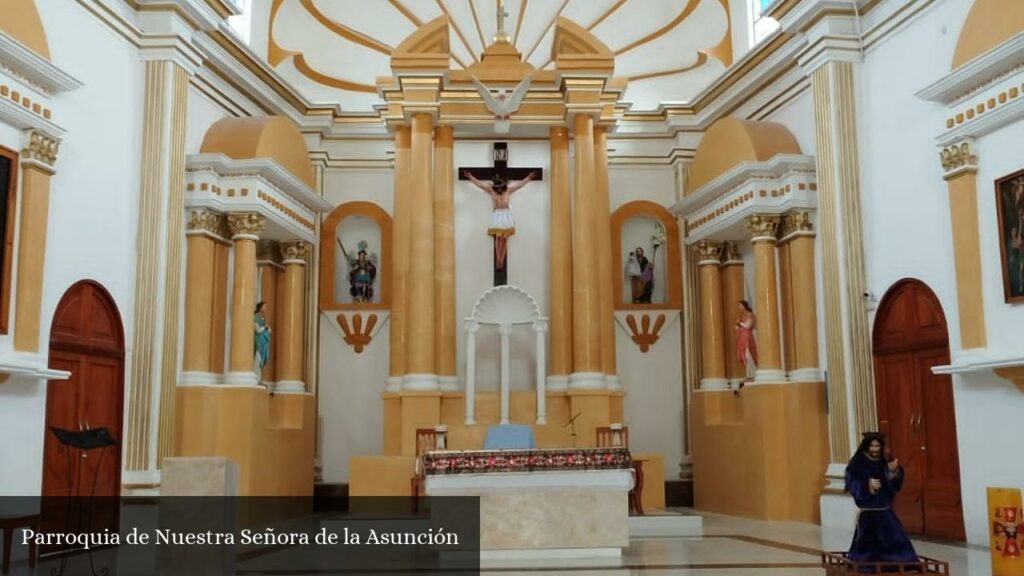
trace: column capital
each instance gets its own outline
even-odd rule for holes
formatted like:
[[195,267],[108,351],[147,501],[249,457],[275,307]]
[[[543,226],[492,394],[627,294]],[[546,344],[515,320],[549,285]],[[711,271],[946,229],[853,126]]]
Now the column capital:
[[464,331],[471,333],[475,333],[479,331],[479,323],[475,320],[469,319],[464,322]]
[[227,225],[227,220],[224,215],[206,208],[198,208],[189,210],[189,220],[187,224],[186,231],[186,236],[197,235],[207,235],[216,238],[229,238],[231,235]]
[[21,165],[28,167],[34,167],[52,175],[55,171],[54,166],[60,146],[60,140],[39,130],[32,129],[26,131],[27,142],[21,153]]
[[725,242],[722,249],[722,252],[724,260],[724,264],[728,265],[733,264],[743,264],[742,258],[739,252],[739,245],[735,242]]
[[227,222],[233,240],[241,239],[258,240],[260,234],[264,229],[266,220],[265,217],[257,213],[231,213],[227,215]]
[[499,324],[498,327],[499,334],[503,336],[507,336],[512,334],[513,326],[508,324]]
[[966,173],[976,173],[978,168],[978,161],[975,144],[973,138],[966,138],[943,147],[940,152],[940,159],[944,173],[944,179],[948,180]]
[[533,330],[538,333],[548,332],[548,324],[547,320],[535,320],[532,325]]
[[284,264],[292,264],[305,265],[311,253],[311,246],[308,242],[302,241],[287,241],[279,244]]
[[751,243],[766,242],[776,242],[777,234],[781,218],[777,215],[765,214],[756,214],[747,218],[746,223],[751,236]]
[[702,241],[697,243],[698,266],[717,265],[721,264],[722,242]]
[[806,211],[792,211],[785,214],[781,217],[781,221],[779,237],[783,240],[799,236],[814,236],[814,229],[810,217],[810,212]]

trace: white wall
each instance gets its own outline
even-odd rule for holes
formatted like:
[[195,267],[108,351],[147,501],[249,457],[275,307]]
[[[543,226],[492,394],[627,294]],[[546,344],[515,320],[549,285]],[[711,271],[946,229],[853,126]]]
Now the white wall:
[[[53,98],[54,120],[68,131],[62,142],[51,187],[40,340],[45,355],[52,316],[63,293],[71,284],[88,277],[107,288],[121,313],[127,344],[131,342],[132,295],[139,171],[139,143],[141,135],[142,69],[134,48],[108,30],[77,4],[59,0],[39,0],[37,4],[48,36],[52,61],[84,83],[81,89]],[[0,444],[0,460],[18,473],[0,475],[0,494],[38,494],[41,489],[42,457],[46,399],[45,382],[0,384],[0,434],[20,441]]]
[[[878,299],[900,278],[913,277],[926,283],[940,300],[948,324],[951,351],[955,356],[961,348],[948,194],[934,140],[945,128],[946,107],[916,98],[915,93],[948,73],[958,34],[971,3],[948,0],[936,4],[918,19],[869,53],[857,77],[864,232],[868,286]],[[1024,486],[1024,458],[1006,458],[1005,439],[1018,434],[1020,413],[1024,413],[1024,395],[1008,382],[987,373],[953,378],[962,493],[968,542],[987,545],[986,486]],[[979,199],[983,284],[989,349],[1005,351],[1020,351],[1019,327],[1024,319],[1024,308],[1003,303],[993,179],[1024,167],[1018,150],[1024,126],[1020,123],[979,139]]]

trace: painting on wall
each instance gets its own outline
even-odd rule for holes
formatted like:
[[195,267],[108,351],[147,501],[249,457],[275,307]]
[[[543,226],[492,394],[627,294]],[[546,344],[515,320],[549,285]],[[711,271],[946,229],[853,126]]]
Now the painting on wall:
[[1004,295],[1007,303],[1024,303],[1024,169],[1015,173],[997,179],[995,183],[1001,256],[1000,262],[1004,281]]

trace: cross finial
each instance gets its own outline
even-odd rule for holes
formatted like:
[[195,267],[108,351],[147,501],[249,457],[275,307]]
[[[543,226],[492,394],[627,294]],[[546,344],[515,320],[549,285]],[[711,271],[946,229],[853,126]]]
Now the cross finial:
[[504,28],[505,18],[509,16],[509,13],[504,10],[504,4],[503,0],[497,0],[497,31],[493,41],[496,42],[510,42],[510,36]]

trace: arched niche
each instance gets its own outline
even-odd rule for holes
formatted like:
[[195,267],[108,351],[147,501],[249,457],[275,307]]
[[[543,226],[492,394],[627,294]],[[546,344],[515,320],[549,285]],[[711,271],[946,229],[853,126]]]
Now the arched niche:
[[220,153],[237,160],[259,158],[268,158],[274,160],[310,187],[316,190],[316,183],[305,140],[298,128],[290,119],[279,116],[264,116],[247,118],[228,118],[222,119],[213,124],[206,133],[200,149],[200,153]]
[[960,32],[950,69],[955,70],[964,64],[997,46],[1024,30],[1024,3],[1019,0],[975,0]]
[[[355,201],[339,205],[328,215],[321,226],[320,253],[320,310],[359,309],[388,309],[390,305],[390,285],[392,221],[390,215],[379,206],[371,202]],[[350,265],[341,248],[343,244],[350,259],[356,257],[362,240],[367,243],[368,258],[376,267],[373,298],[368,302],[356,302],[350,291],[349,277]]]
[[703,136],[696,150],[694,161],[690,169],[688,194],[718,177],[742,162],[757,162],[766,161],[778,154],[801,154],[801,149],[795,137],[784,125],[777,123],[746,120],[734,118],[723,118],[713,123]]
[[[617,309],[651,308],[668,309],[680,309],[682,304],[680,240],[676,218],[664,207],[654,202],[640,200],[628,203],[615,210],[611,216],[612,237],[614,302]],[[658,249],[654,259],[654,288],[651,303],[633,303],[626,268],[628,260],[627,255],[638,247],[642,247],[648,260],[653,253],[651,238],[658,223],[664,231],[665,241]]]

